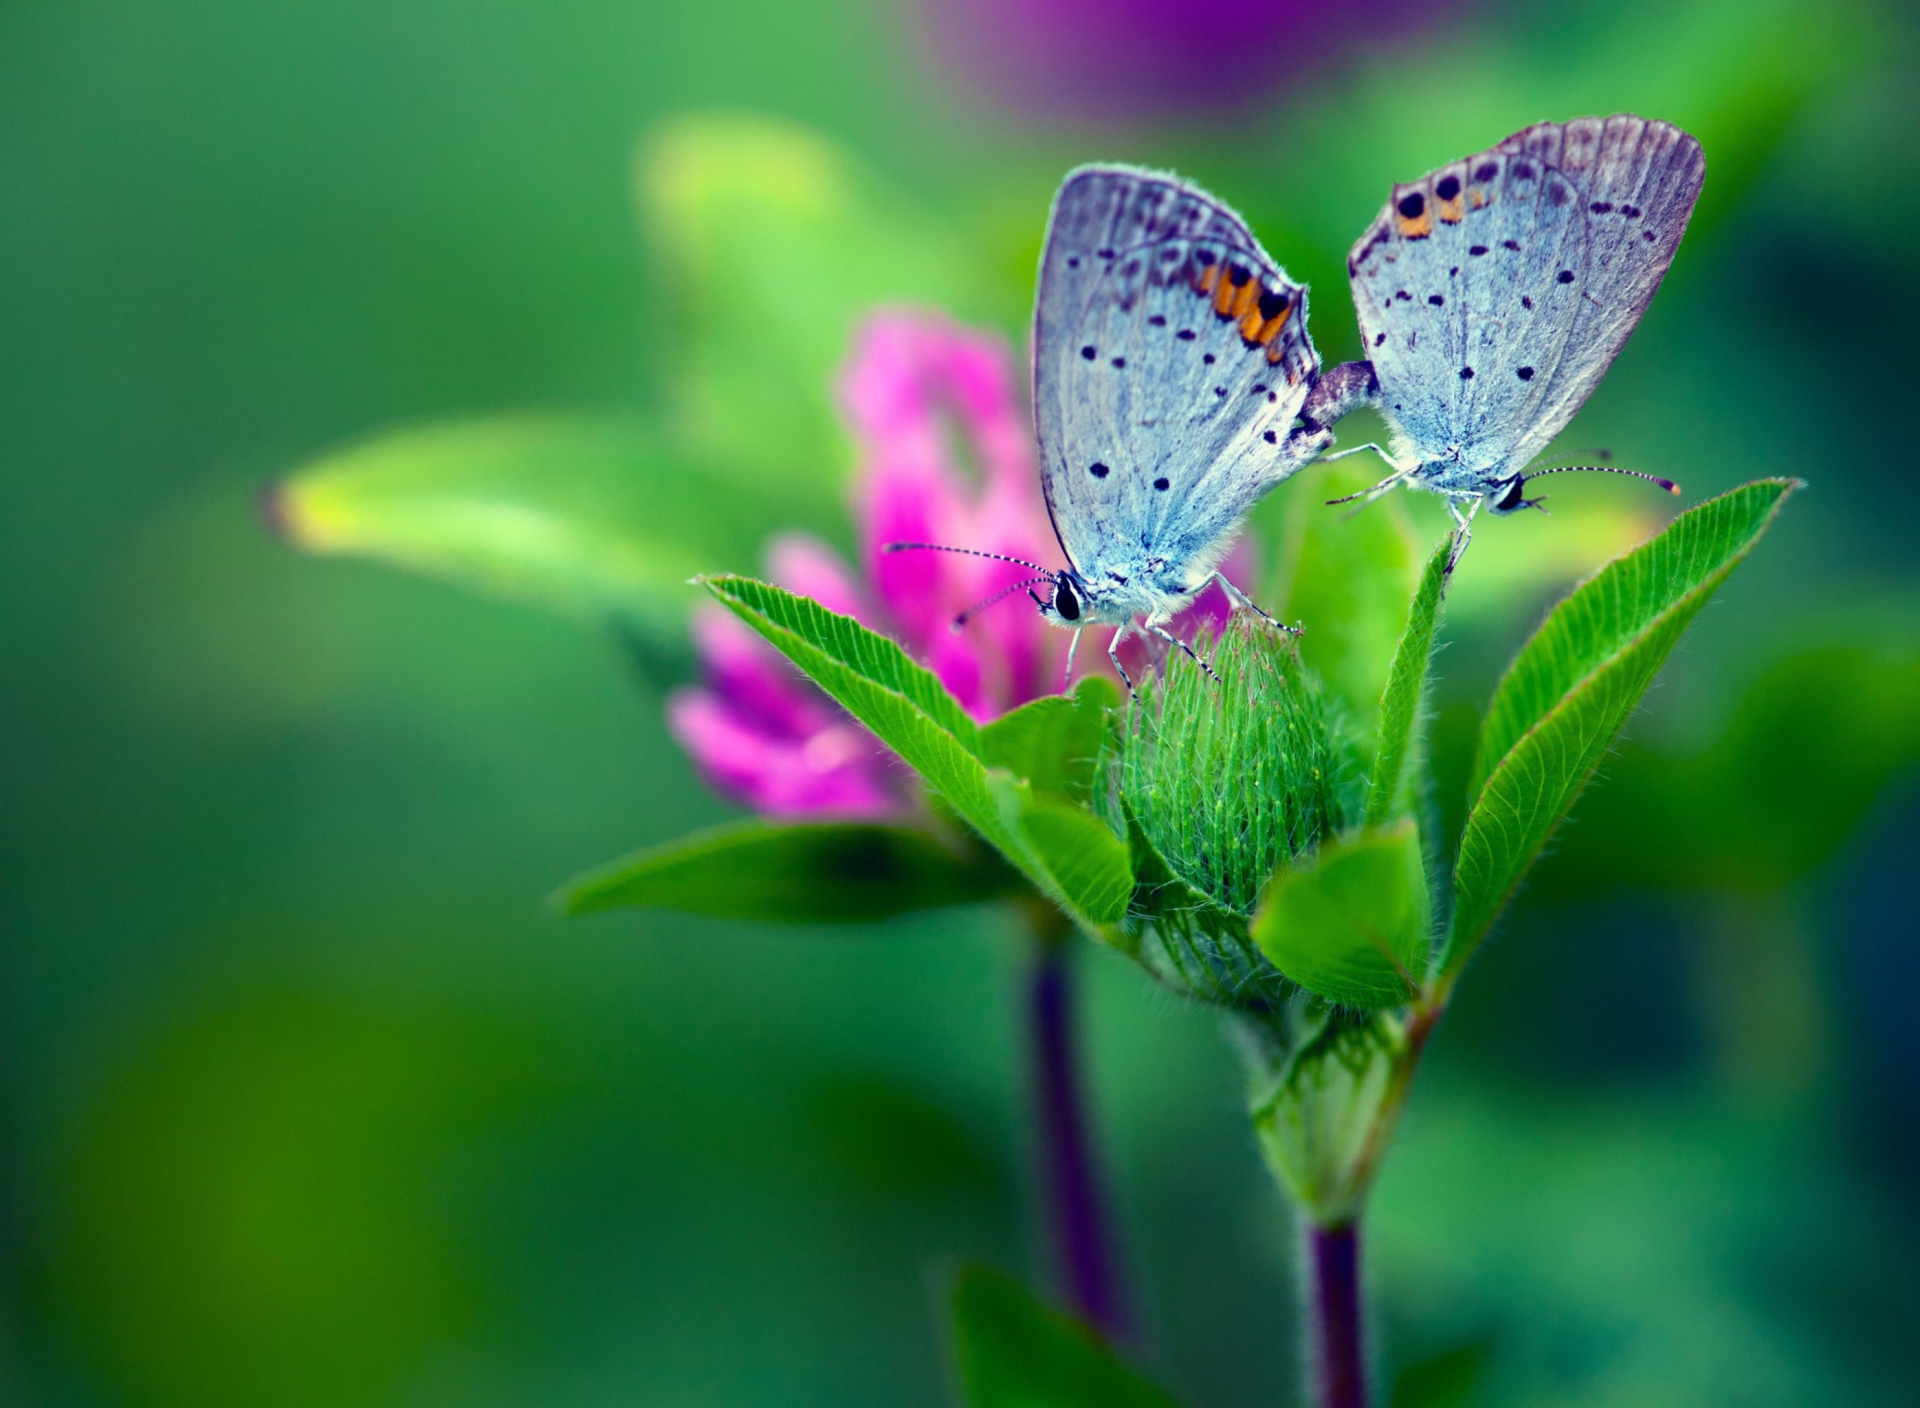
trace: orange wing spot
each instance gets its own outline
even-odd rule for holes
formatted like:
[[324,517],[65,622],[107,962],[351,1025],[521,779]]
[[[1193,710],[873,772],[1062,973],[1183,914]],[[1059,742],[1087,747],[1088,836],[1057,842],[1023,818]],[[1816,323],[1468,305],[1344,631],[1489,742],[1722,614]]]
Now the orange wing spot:
[[1263,321],[1256,306],[1245,313],[1239,318],[1239,330],[1243,340],[1252,345],[1259,342]]
[[1222,316],[1230,316],[1239,291],[1229,278],[1220,278],[1213,287],[1213,305],[1216,313]]
[[[1276,340],[1267,346],[1266,359],[1270,365],[1277,365],[1285,358],[1287,350],[1287,344],[1282,341]],[[1289,371],[1289,385],[1293,379]]]
[[1395,217],[1398,233],[1405,239],[1416,239],[1428,237],[1432,233],[1433,223],[1431,207],[1422,209],[1419,215],[1412,217],[1397,213]]
[[1221,265],[1214,263],[1205,267],[1194,282],[1194,286],[1197,292],[1204,294],[1211,294],[1220,277],[1221,271]]
[[1469,198],[1474,209],[1482,208],[1490,203],[1490,198],[1484,190],[1478,189],[1469,189]]
[[1232,315],[1243,322],[1250,316],[1254,317],[1257,325],[1259,318],[1257,307],[1262,288],[1260,282],[1256,279],[1249,278],[1245,283],[1239,286],[1230,310]]
[[1448,223],[1460,223],[1465,213],[1464,194],[1449,201],[1435,201],[1435,207],[1440,219]]

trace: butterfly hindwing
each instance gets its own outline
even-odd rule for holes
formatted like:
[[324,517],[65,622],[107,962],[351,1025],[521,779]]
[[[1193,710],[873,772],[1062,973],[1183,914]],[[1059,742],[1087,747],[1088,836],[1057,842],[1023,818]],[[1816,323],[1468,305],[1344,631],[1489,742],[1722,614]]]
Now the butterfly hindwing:
[[1532,126],[1491,150],[1396,188],[1385,210],[1351,251],[1349,269],[1367,352],[1379,378],[1382,407],[1422,461],[1456,458],[1465,470],[1497,475],[1524,466],[1578,411],[1635,326],[1672,258],[1698,192],[1703,169],[1698,142],[1671,125],[1625,116]]
[[1234,214],[1195,187],[1165,175],[1124,167],[1084,167],[1068,175],[1056,199],[1042,262],[1035,317],[1035,410],[1045,492],[1063,548],[1082,574],[1108,581],[1213,564],[1208,555],[1248,507],[1295,463],[1282,449],[1318,366],[1305,330],[1305,290],[1287,278]]

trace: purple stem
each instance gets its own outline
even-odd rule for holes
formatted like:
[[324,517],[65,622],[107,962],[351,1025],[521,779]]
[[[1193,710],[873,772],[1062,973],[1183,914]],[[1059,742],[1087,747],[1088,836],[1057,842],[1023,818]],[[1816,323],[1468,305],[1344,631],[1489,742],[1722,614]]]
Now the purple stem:
[[1365,1408],[1367,1400],[1361,1327],[1358,1224],[1350,1222],[1330,1226],[1308,1225],[1312,1265],[1312,1354],[1315,1370],[1318,1408]]
[[1050,1237],[1057,1267],[1073,1311],[1110,1340],[1130,1339],[1134,1325],[1121,1275],[1083,1104],[1075,1038],[1073,981],[1069,941],[1064,937],[1040,936],[1036,945],[1029,995],[1032,1102],[1037,1116]]

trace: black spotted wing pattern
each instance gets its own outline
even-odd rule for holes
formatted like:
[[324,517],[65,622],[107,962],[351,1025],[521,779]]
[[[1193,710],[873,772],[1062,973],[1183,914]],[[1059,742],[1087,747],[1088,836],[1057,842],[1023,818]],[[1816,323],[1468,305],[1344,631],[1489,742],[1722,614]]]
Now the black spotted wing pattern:
[[1034,330],[1034,403],[1045,493],[1061,545],[1080,572],[1105,588],[1146,584],[1174,592],[1203,582],[1233,526],[1257,498],[1305,460],[1285,442],[1319,366],[1306,333],[1306,290],[1288,279],[1238,217],[1204,192],[1171,176],[1127,167],[1095,166],[1070,172],[1056,197],[1041,266]]
[[1348,264],[1363,336],[1380,384],[1382,409],[1423,464],[1453,466],[1458,483],[1492,482],[1530,462],[1579,410],[1636,325],[1673,258],[1702,183],[1704,164],[1698,141],[1670,124],[1623,116],[1533,125],[1479,156],[1450,164],[1395,190],[1386,208],[1353,249]]

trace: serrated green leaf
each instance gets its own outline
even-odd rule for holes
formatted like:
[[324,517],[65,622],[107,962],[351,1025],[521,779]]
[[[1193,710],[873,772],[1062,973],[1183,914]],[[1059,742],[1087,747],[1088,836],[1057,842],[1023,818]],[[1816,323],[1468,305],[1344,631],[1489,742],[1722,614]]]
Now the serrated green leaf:
[[815,131],[771,119],[742,116],[684,117],[659,130],[641,147],[636,174],[642,220],[658,251],[662,286],[675,301],[676,428],[694,444],[762,484],[797,479],[835,501],[853,459],[832,398],[856,323],[880,305],[912,303],[975,321],[992,302],[975,253],[959,237],[886,186],[844,149]]
[[1318,674],[1328,691],[1342,702],[1358,738],[1371,741],[1376,731],[1376,715],[1393,656],[1407,619],[1407,603],[1416,586],[1420,555],[1400,494],[1392,494],[1356,512],[1354,505],[1329,506],[1326,501],[1359,491],[1379,478],[1378,466],[1363,456],[1335,463],[1318,462],[1297,476],[1284,501],[1283,535],[1269,592],[1279,618],[1305,626],[1298,645],[1302,660]]
[[897,824],[778,824],[751,819],[706,830],[637,853],[579,876],[556,896],[565,914],[578,915],[629,906],[654,907],[717,917],[791,922],[842,923],[872,920],[918,910],[985,902],[1031,891],[1022,879],[991,854],[963,856],[925,830]]
[[530,416],[452,421],[392,432],[320,457],[275,486],[269,509],[290,541],[309,552],[370,558],[475,590],[595,620],[613,617],[656,638],[678,639],[691,596],[686,579],[696,572],[751,566],[767,533],[795,522],[799,511],[775,494],[746,501],[726,477],[670,449],[639,420],[574,416]]
[[1267,886],[1250,928],[1254,939],[1276,967],[1292,981],[1334,1002],[1366,1010],[1400,1005],[1413,996],[1425,975],[1429,944],[1428,892],[1417,828],[1409,817],[1389,827],[1357,832],[1325,842],[1314,856],[1278,871]]
[[980,752],[983,760],[1028,781],[1037,793],[1054,793],[1084,804],[1091,795],[1096,771],[1119,701],[1116,686],[1100,676],[1084,678],[1071,696],[1050,696],[1031,701],[980,729]]
[[1444,972],[1456,973],[1510,897],[1647,689],[1685,628],[1760,537],[1798,481],[1754,481],[1681,515],[1659,536],[1602,569],[1556,608],[1522,650],[1497,689],[1481,731],[1469,812],[1455,867],[1455,904]]
[[[1099,819],[1059,797],[1036,798],[1027,782],[983,761],[980,728],[931,673],[908,658],[896,643],[809,600],[746,577],[701,578],[703,585],[914,768],[931,791],[1084,927],[1101,935],[1124,911],[1124,895],[1116,907],[1112,893],[1132,889],[1127,848]],[[1061,809],[1079,811],[1093,829],[1072,827],[1060,814]]]
[[1129,1368],[1086,1326],[1041,1304],[1012,1278],[993,1268],[975,1264],[961,1270],[952,1293],[955,1360],[968,1408],[1178,1408],[1176,1400]]
[[1449,534],[1431,556],[1409,607],[1405,627],[1393,657],[1378,710],[1379,729],[1368,793],[1366,825],[1378,826],[1386,822],[1404,803],[1410,753],[1417,759],[1414,743],[1446,578],[1446,569],[1454,539]]

